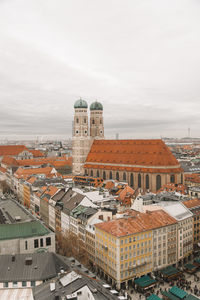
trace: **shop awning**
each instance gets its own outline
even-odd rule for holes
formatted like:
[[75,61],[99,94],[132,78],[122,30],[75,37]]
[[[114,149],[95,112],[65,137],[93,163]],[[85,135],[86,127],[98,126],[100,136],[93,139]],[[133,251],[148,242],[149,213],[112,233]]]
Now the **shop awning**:
[[135,284],[142,288],[145,288],[150,286],[156,283],[156,280],[147,275],[143,276],[134,280]]
[[173,286],[169,291],[169,292],[180,299],[183,299],[186,295],[187,297],[187,293],[183,290],[177,287],[178,286]]

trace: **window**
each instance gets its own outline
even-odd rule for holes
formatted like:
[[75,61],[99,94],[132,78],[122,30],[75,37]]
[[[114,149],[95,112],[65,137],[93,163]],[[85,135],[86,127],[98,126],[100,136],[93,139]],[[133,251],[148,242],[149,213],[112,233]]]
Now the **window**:
[[103,179],[106,180],[106,173],[107,172],[103,171]]
[[77,117],[76,122],[77,123],[79,123],[79,119]]
[[39,244],[38,239],[35,239],[34,242],[34,248],[38,248],[39,246]]
[[4,282],[3,285],[4,288],[8,288],[8,282]]
[[146,189],[149,189],[149,175],[147,173],[146,178]]
[[99,175],[99,170],[97,170],[97,177],[101,177]]
[[18,286],[18,282],[16,281],[13,282],[13,287],[17,287]]
[[171,183],[175,183],[175,176],[173,175],[170,176],[170,181]]
[[40,247],[43,247],[43,239],[41,237],[40,242]]
[[141,188],[141,174],[138,174],[138,188]]
[[35,285],[35,281],[31,281],[31,287],[34,287]]
[[109,178],[112,179],[112,172],[110,170]]
[[51,244],[51,237],[47,237],[49,238],[46,238],[46,246],[50,246]]
[[90,173],[91,177],[93,177],[93,171],[92,169]]
[[25,241],[25,250],[29,249],[28,248],[28,243],[29,242]]
[[120,173],[116,172],[116,180],[119,180],[119,174]]
[[126,181],[126,173],[124,171],[123,176],[123,181]]
[[130,186],[133,187],[134,186],[133,173],[131,173],[130,180]]
[[161,187],[161,177],[162,176],[158,175],[156,177],[156,190],[159,190]]
[[27,286],[27,282],[26,281],[22,281],[22,287],[26,287]]

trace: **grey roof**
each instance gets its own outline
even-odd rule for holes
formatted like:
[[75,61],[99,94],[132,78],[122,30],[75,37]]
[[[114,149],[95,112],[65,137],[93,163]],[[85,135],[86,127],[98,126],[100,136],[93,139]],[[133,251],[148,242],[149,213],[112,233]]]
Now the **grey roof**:
[[69,213],[76,207],[80,204],[80,203],[85,197],[84,195],[73,192],[72,191],[73,195],[72,197],[67,199],[66,197],[65,199],[65,195],[62,199],[62,201],[64,205],[64,210]]
[[52,198],[54,201],[60,201],[65,194],[66,193],[65,189],[62,189],[58,191]]
[[60,184],[65,186],[66,185],[66,181],[65,183],[64,179],[58,177],[56,178],[52,178],[38,179],[35,181],[34,182],[32,185],[32,186],[37,187],[39,187],[49,185]]
[[[7,200],[1,200],[0,203],[0,223],[3,224],[10,224],[22,222],[31,221],[33,218],[29,212],[23,207],[18,203],[16,201],[9,199],[5,199]],[[18,218],[18,221],[16,221],[15,217],[21,217],[20,218],[20,219]]]
[[111,294],[109,290],[105,289],[102,284],[97,281],[98,280],[90,279],[89,277],[82,275],[82,277],[75,280],[66,286],[62,286],[58,279],[55,284],[55,289],[52,293],[50,290],[50,282],[45,283],[36,287],[33,289],[34,299],[37,300],[54,300],[56,295],[57,296],[69,295],[77,291],[83,287],[87,285],[93,294],[93,297],[97,300],[114,300],[118,299],[118,297]]
[[[61,268],[65,270],[70,270],[66,263],[58,257],[55,253],[43,252],[44,253],[22,254],[16,254],[13,262],[12,259],[13,255],[0,255],[0,264],[1,268],[0,277],[0,282],[24,281],[28,281],[45,280],[55,277],[59,273]],[[25,262],[27,258],[32,258],[32,265],[26,265]]]

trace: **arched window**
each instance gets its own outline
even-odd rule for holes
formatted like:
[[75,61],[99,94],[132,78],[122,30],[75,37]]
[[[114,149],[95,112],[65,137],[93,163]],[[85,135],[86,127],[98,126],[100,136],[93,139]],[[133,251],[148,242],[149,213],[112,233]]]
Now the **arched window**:
[[149,189],[149,175],[147,173],[146,178],[146,189]]
[[141,174],[138,174],[138,188],[141,188]]
[[106,180],[106,173],[107,172],[103,171],[103,179]]
[[158,175],[156,177],[156,190],[159,190],[161,187],[161,177],[162,176]]
[[85,169],[85,175],[87,175],[87,169]]
[[116,180],[119,180],[119,174],[120,173],[116,172]]
[[93,177],[93,171],[92,169],[90,173],[91,177]]
[[112,179],[112,172],[110,170],[109,179]]
[[173,175],[170,176],[170,181],[171,183],[175,183],[175,176]]
[[126,181],[126,173],[124,171],[123,176],[123,181]]
[[134,185],[133,173],[131,173],[130,180],[130,186],[133,187]]
[[101,177],[99,175],[99,170],[97,170],[97,177]]
[[183,174],[181,174],[181,184],[183,184]]

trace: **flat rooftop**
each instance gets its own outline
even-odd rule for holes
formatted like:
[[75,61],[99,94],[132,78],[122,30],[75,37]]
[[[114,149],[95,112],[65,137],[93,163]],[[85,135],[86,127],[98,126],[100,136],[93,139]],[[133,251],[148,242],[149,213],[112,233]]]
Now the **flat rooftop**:
[[0,200],[0,224],[10,224],[26,222],[33,220],[33,218],[31,214],[23,208],[20,204],[15,201],[10,199],[5,199],[7,200]]

